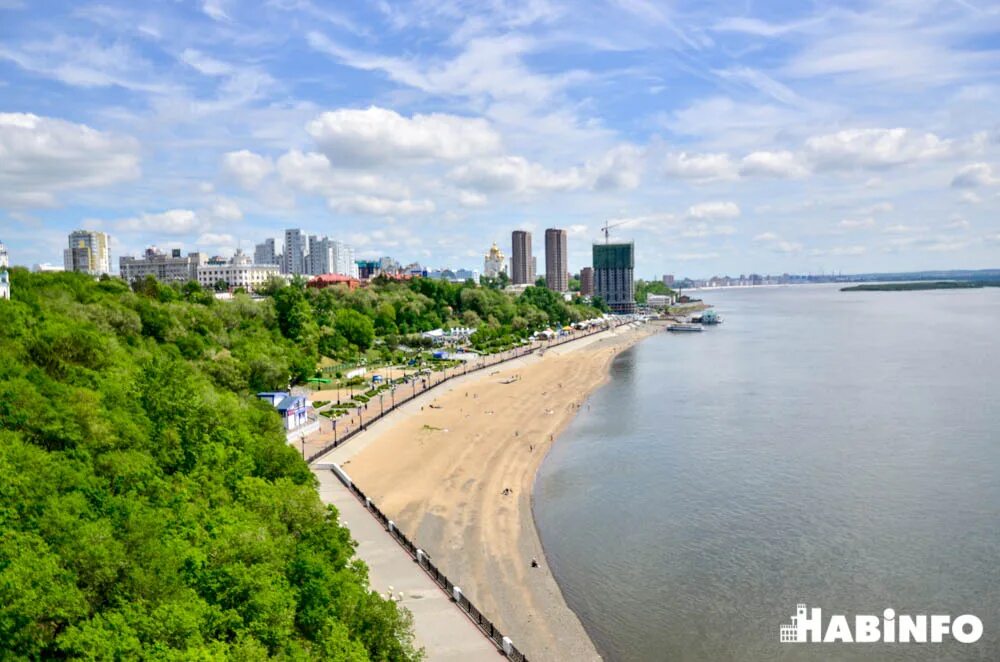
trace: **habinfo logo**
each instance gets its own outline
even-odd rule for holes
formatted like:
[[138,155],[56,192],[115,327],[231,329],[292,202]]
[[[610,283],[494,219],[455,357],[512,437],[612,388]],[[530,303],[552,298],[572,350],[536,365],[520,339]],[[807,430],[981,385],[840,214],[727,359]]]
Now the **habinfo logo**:
[[982,637],[983,627],[982,622],[977,616],[966,614],[953,618],[949,615],[897,614],[893,608],[886,608],[880,616],[859,614],[854,616],[853,620],[842,614],[832,614],[825,623],[820,608],[807,609],[805,604],[799,603],[790,623],[780,625],[779,640],[783,643],[939,643],[950,640],[968,644],[977,642]]

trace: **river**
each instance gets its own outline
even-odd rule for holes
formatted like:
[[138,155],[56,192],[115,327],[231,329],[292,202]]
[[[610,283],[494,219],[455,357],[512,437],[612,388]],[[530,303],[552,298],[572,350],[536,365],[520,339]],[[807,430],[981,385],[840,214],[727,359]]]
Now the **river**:
[[[700,334],[657,334],[615,358],[609,382],[593,394],[543,462],[534,489],[534,513],[546,556],[570,607],[577,613],[601,653],[609,660],[1000,660],[1000,288],[913,292],[840,292],[837,286],[788,286],[702,292],[725,322]],[[788,623],[797,603],[823,608],[824,614],[880,614],[888,607],[905,614],[974,614],[983,621],[985,632],[976,644],[779,644],[779,624]]]

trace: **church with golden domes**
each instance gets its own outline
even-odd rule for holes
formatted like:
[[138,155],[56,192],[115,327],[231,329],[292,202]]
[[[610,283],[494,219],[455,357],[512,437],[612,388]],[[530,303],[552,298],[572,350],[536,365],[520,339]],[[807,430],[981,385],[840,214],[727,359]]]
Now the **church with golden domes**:
[[491,278],[496,278],[501,273],[508,274],[506,259],[503,253],[494,241],[489,251],[485,256],[484,263],[483,276]]

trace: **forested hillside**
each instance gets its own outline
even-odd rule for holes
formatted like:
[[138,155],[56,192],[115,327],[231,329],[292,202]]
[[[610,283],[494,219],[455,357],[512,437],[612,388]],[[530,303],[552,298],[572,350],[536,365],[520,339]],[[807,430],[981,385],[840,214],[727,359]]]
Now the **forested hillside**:
[[13,300],[0,302],[0,659],[262,659],[413,660],[409,617],[368,589],[366,566],[354,560],[350,533],[338,525],[335,511],[320,504],[311,473],[296,452],[287,446],[276,414],[249,394],[256,389],[282,385],[313,372],[321,343],[349,348],[359,326],[387,326],[389,321],[357,312],[323,318],[299,287],[276,293],[275,300],[218,302],[195,285],[173,288],[145,282],[134,292],[118,279],[96,281],[79,274],[34,274],[12,270]]

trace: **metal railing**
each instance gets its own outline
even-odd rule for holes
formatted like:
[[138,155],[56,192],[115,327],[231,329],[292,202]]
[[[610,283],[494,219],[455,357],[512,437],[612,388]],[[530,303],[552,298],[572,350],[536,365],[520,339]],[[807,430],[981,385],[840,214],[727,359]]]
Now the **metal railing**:
[[[545,341],[534,345],[504,352],[498,355],[484,357],[482,363],[470,367],[468,364],[460,368],[451,369],[451,376],[446,369],[436,382],[430,374],[419,392],[414,387],[410,394],[404,394],[393,398],[394,404],[385,408],[383,399],[377,412],[373,408],[373,414],[366,417],[367,410],[361,410],[358,424],[339,436],[333,441],[307,457],[306,462],[311,463],[348,441],[374,423],[383,418],[397,408],[423,394],[455,378],[511,361],[538,351],[542,351],[594,335],[615,327],[614,325],[572,334],[560,340]],[[373,398],[368,404],[378,402]]]
[[507,658],[516,662],[528,662],[528,658],[488,619],[481,612],[460,590],[456,593],[454,583],[432,563],[428,555],[418,548],[377,506],[360,488],[340,472],[331,469],[335,476],[353,493],[369,512],[389,533],[406,552],[470,619],[498,648]]

